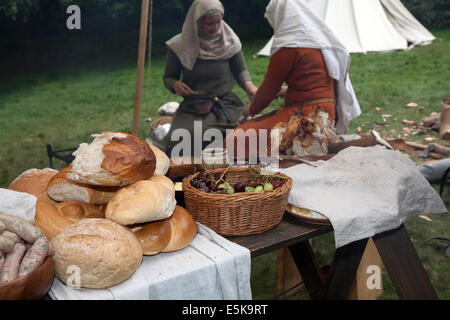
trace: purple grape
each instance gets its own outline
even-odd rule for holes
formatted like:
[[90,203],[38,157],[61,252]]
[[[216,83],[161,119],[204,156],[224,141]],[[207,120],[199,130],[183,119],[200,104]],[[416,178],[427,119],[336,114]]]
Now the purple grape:
[[214,191],[218,191],[218,185],[213,183],[209,186],[209,187],[211,191],[216,192]]
[[197,184],[197,187],[196,188],[200,190],[206,188],[207,188],[207,186],[205,182],[201,181]]
[[284,181],[280,180],[276,180],[272,182],[272,185],[274,190],[280,187],[284,184]]
[[192,179],[190,182],[191,185],[196,188],[199,182],[200,181],[196,179]]
[[236,193],[237,192],[245,192],[245,185],[241,183],[237,182],[239,183],[236,183],[234,187]]
[[207,173],[203,171],[201,172],[197,175],[197,179],[202,180],[208,179],[207,178]]

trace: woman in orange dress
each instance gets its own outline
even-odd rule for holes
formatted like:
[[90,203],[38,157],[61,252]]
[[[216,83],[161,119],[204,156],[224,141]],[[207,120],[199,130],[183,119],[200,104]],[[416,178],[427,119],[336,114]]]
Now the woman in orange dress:
[[[248,158],[250,153],[254,151],[261,153],[257,147],[260,142],[253,143],[246,133],[250,129],[254,129],[258,138],[265,139],[268,146],[270,138],[270,131],[278,122],[288,122],[293,115],[299,112],[306,115],[312,113],[318,108],[328,113],[330,120],[336,120],[336,130],[338,134],[345,133],[350,120],[360,115],[361,111],[348,76],[350,57],[348,52],[331,31],[301,0],[271,0],[267,7],[265,16],[273,28],[274,32],[269,65],[264,79],[257,91],[249,107],[244,109],[242,115],[243,122],[228,134],[224,142],[230,154],[242,154],[242,146],[237,143],[240,137],[245,139],[245,157]],[[251,119],[265,109],[274,99],[280,95],[284,96],[284,106],[264,115]],[[259,129],[267,129],[264,138]],[[281,85],[285,83],[287,87]]]

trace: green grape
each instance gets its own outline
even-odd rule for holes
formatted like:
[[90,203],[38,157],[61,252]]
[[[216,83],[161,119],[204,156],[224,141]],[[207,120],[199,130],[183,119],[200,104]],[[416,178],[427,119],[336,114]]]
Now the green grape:
[[264,191],[272,191],[273,189],[273,185],[270,183],[266,183],[264,186]]
[[262,192],[264,190],[262,186],[256,186],[258,187],[254,188],[254,192]]
[[245,192],[254,192],[254,188],[250,187],[251,186],[246,186],[245,188]]

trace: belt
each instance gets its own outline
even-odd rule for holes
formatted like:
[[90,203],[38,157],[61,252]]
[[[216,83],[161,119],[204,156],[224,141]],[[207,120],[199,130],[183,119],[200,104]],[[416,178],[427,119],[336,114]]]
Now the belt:
[[291,106],[306,106],[315,104],[326,103],[335,103],[335,99],[333,98],[320,98],[316,99],[302,102],[298,102],[287,104],[284,105],[288,107]]

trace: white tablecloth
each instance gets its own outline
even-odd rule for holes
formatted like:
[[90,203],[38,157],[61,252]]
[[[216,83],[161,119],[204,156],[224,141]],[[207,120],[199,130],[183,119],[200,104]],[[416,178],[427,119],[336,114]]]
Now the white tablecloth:
[[335,243],[336,249],[351,242],[372,236],[398,227],[405,221],[414,216],[448,212],[439,195],[418,170],[413,161],[396,151],[389,150],[380,146],[373,147],[350,147],[341,151],[328,161],[316,161],[317,167],[304,164],[278,170],[293,178],[293,186],[289,196],[288,202],[297,207],[316,211],[326,216],[330,221],[334,229]]
[[251,259],[249,250],[222,237],[203,225],[198,224],[199,231],[189,246],[181,250],[168,253],[162,253],[152,256],[144,256],[142,264],[134,274],[125,282],[109,288],[100,290],[86,289],[74,289],[66,286],[56,278],[49,293],[51,299],[70,300],[144,300],[148,299],[157,300],[219,300],[223,299],[232,300],[240,299],[245,300],[252,299],[250,283],[250,267]]
[[0,213],[16,216],[29,222],[34,223],[35,214],[36,208],[36,204],[37,198],[33,195],[23,192],[19,192],[7,189],[0,188]]

